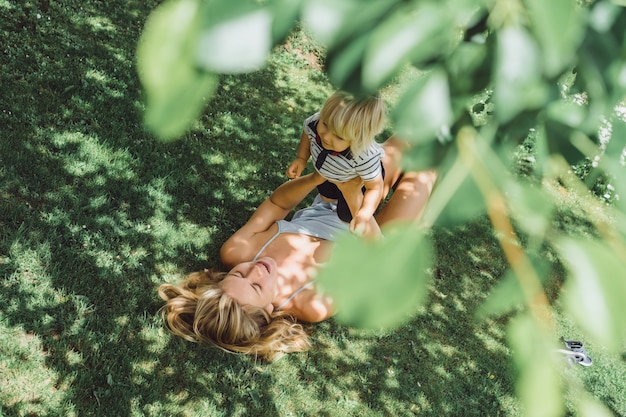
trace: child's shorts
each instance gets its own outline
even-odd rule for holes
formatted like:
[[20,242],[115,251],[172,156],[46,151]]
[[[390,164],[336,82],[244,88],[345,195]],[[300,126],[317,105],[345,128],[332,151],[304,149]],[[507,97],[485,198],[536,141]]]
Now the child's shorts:
[[[329,199],[333,199],[337,200],[337,214],[340,219],[345,222],[350,222],[353,217],[348,205],[345,199],[340,191],[336,185],[328,181],[326,181],[317,187],[318,192],[324,197]],[[382,174],[383,180],[385,177],[385,171],[381,161]],[[362,187],[362,192],[365,192],[366,188]]]

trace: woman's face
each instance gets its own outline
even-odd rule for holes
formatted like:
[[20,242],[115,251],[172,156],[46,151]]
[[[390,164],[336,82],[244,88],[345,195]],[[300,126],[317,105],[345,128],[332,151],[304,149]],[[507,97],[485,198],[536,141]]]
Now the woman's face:
[[250,305],[265,308],[270,314],[273,310],[272,302],[275,296],[277,287],[277,267],[276,262],[271,258],[265,257],[253,262],[248,262],[240,263],[230,270],[225,278],[221,281],[221,287],[224,292],[243,305]]
[[320,121],[317,126],[317,132],[320,138],[325,149],[337,152],[341,152],[345,150],[350,147],[350,142],[336,135],[329,130],[327,125],[324,121]]

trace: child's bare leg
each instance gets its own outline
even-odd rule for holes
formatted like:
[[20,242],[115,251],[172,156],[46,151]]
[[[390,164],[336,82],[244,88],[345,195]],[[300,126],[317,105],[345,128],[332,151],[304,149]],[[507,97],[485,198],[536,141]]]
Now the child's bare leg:
[[337,202],[337,199],[330,198],[326,197],[325,196],[320,194],[320,197],[323,201],[333,203]]
[[362,193],[363,182],[359,176],[353,179],[348,181],[335,183],[341,193],[349,208],[352,216],[355,216],[361,206],[363,199],[363,191]]

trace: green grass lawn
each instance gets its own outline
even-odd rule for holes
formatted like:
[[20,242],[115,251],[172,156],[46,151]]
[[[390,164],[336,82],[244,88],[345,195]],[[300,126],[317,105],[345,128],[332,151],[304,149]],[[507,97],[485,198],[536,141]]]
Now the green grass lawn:
[[[332,89],[321,71],[317,50],[302,32],[273,54],[266,69],[252,74],[223,77],[217,95],[187,135],[172,143],[159,143],[142,125],[143,96],[134,65],[137,39],[149,12],[159,1],[0,0],[0,276],[0,416],[520,416],[504,333],[507,317],[477,322],[473,312],[505,271],[504,259],[488,224],[483,219],[460,228],[432,230],[437,254],[429,302],[411,322],[390,332],[373,332],[348,328],[330,320],[312,328],[315,346],[310,352],[289,355],[271,365],[172,338],[164,330],[157,313],[161,304],[155,290],[159,283],[177,280],[187,272],[218,264],[219,246],[285,178],[284,171],[294,155],[303,119],[318,109]],[[585,340],[595,365],[563,370],[609,406],[617,415],[626,416],[626,368],[623,358],[611,357],[559,314],[556,300],[559,335]],[[555,267],[553,283],[557,286],[561,275]],[[569,402],[577,393],[572,388],[565,393]]]

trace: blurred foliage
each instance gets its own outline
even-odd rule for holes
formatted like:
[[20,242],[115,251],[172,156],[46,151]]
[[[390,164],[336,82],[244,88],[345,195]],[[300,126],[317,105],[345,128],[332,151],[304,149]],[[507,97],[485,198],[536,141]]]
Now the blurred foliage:
[[[220,74],[252,71],[262,68],[271,49],[282,42],[299,22],[303,24],[325,48],[325,71],[334,86],[361,94],[381,91],[409,65],[421,73],[404,86],[390,115],[397,134],[416,145],[406,156],[407,169],[437,168],[441,177],[422,221],[427,225],[459,225],[479,216],[489,216],[511,268],[502,284],[480,310],[479,315],[502,314],[522,302],[526,307],[511,324],[509,339],[519,371],[518,392],[528,415],[558,416],[563,414],[558,377],[542,355],[557,342],[542,279],[543,263],[531,256],[520,242],[552,248],[569,273],[564,309],[590,335],[618,355],[625,345],[626,289],[623,277],[626,254],[626,182],[624,159],[626,76],[626,15],[623,0],[262,0],[167,0],[151,16],[138,47],[138,66],[147,97],[146,124],[162,139],[178,138],[201,112],[212,95]],[[390,231],[387,239],[375,249],[351,239],[339,242],[337,250],[346,259],[343,265],[330,264],[323,277],[348,275],[345,265],[356,265],[361,286],[372,288],[349,295],[348,287],[327,287],[341,298],[346,322],[363,325],[397,326],[428,292],[428,269],[432,261],[428,241],[410,229]],[[555,193],[546,192],[545,184],[556,185],[562,195],[578,194],[597,234],[580,238],[562,235],[554,220]],[[581,410],[592,408],[608,415],[601,404],[581,401]],[[598,207],[611,211],[611,223],[593,214]],[[389,308],[400,294],[412,293],[396,305],[404,308]],[[512,163],[512,155],[521,154],[522,165]],[[363,314],[371,304],[378,314]],[[480,121],[475,118],[477,111],[486,113]]]

